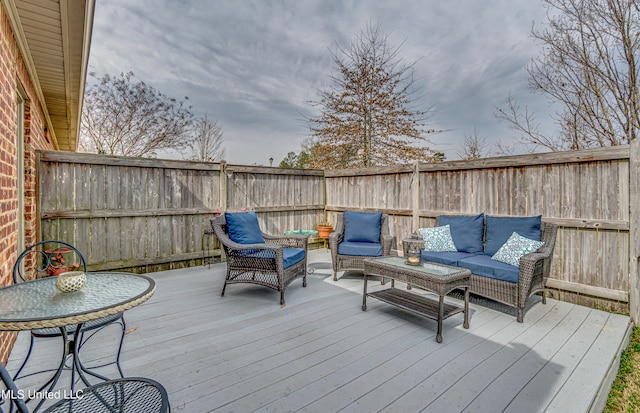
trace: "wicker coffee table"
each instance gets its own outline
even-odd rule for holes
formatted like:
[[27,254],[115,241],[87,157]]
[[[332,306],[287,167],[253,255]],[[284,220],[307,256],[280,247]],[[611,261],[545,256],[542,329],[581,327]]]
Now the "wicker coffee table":
[[[438,322],[436,339],[437,343],[442,343],[442,321],[455,314],[463,312],[464,316],[463,328],[469,328],[468,315],[469,289],[471,272],[466,269],[428,262],[424,262],[417,266],[406,264],[404,257],[383,257],[364,260],[364,285],[362,311],[366,311],[366,300],[368,296],[396,306],[419,316],[435,320]],[[367,294],[367,276],[377,276],[391,278],[391,287]],[[439,296],[438,301],[412,292],[394,288],[394,280],[402,281],[410,285],[433,292]],[[462,307],[444,302],[444,296],[451,291],[460,288],[464,288],[464,307]]]

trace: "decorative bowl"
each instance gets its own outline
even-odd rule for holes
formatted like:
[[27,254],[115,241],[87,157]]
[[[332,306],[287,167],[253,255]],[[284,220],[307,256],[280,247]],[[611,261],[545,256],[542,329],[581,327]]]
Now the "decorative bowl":
[[86,276],[84,272],[77,272],[66,272],[58,275],[55,284],[57,289],[62,292],[76,292],[82,289],[86,282]]

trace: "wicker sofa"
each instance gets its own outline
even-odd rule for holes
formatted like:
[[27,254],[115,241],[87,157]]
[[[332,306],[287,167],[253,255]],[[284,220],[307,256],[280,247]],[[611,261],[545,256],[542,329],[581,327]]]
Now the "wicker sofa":
[[[337,281],[337,272],[350,269],[364,270],[364,260],[376,256],[389,256],[395,239],[389,232],[388,215],[381,213],[370,213],[345,211],[338,215],[336,227],[329,237],[329,245],[334,275],[333,280]],[[346,223],[350,218],[351,228],[355,228],[357,233],[348,230]],[[367,238],[376,238],[367,240]]]
[[[541,221],[541,216],[529,217],[499,217],[480,215],[442,216],[437,218],[436,227],[441,228],[448,226],[456,249],[447,251],[421,251],[421,260],[441,263],[469,269],[472,271],[470,292],[517,308],[517,322],[523,322],[525,306],[528,298],[538,292],[542,293],[542,302],[546,303],[544,291],[544,278],[549,276],[550,263],[556,241],[557,225]],[[510,241],[514,232],[523,237],[542,241],[544,244],[534,252],[527,253],[519,258],[517,254],[512,260],[516,260],[517,266],[512,265],[495,259],[496,255]],[[413,234],[411,239],[403,243],[405,257],[412,243],[416,243],[424,248],[425,240],[419,234]]]

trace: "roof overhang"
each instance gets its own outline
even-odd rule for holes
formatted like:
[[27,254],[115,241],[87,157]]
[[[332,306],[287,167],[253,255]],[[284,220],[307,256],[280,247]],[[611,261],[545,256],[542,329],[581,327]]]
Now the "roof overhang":
[[91,39],[95,0],[0,0],[10,22],[17,44],[34,87],[38,98],[42,103],[48,134],[56,149],[67,151],[77,151],[82,107]]

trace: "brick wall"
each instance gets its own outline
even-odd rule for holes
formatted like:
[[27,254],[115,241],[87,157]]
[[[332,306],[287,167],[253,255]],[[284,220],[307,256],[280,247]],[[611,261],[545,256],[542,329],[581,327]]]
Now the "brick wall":
[[[18,218],[23,213],[25,217],[25,242],[27,246],[36,241],[37,235],[35,177],[36,166],[35,149],[55,149],[45,136],[43,111],[19,52],[12,30],[3,8],[0,7],[0,286],[6,286],[12,282],[12,267],[19,252],[16,251]],[[16,99],[18,81],[27,94],[25,106],[25,137],[24,141],[25,155],[25,171],[17,171],[16,165],[17,149],[15,142],[16,126]],[[5,364],[16,336],[12,333],[0,332],[0,360]],[[17,177],[17,173],[25,173],[25,212],[18,209]]]

